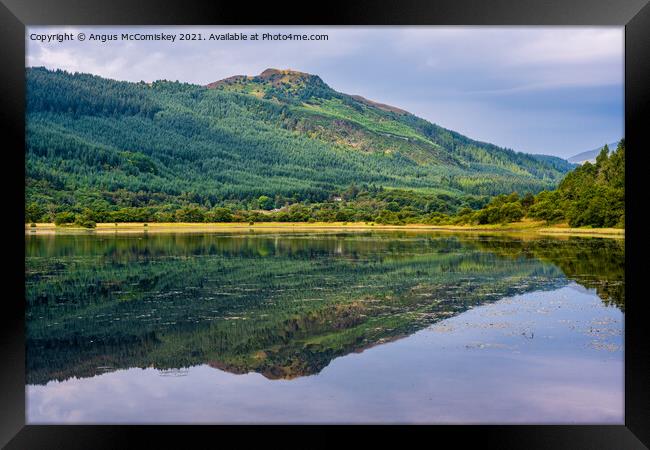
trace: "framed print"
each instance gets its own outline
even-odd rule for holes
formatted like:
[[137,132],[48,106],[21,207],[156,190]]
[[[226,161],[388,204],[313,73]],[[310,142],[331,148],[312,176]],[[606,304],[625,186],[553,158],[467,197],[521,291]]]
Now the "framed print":
[[288,4],[253,7],[221,3],[91,3],[2,0],[3,86],[8,210],[8,278],[2,342],[4,399],[1,443],[9,448],[131,447],[135,439],[214,438],[214,431],[264,438],[241,427],[269,425],[266,440],[285,430],[328,434],[344,425],[373,425],[372,432],[442,433],[464,444],[475,438],[499,448],[645,448],[648,444],[648,351],[642,285],[644,114],[648,108],[650,6],[643,1],[609,2],[425,2],[328,4],[318,16]]

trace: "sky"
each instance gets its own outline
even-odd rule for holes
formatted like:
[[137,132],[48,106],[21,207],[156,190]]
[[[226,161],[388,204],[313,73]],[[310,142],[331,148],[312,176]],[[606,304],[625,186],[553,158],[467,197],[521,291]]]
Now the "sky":
[[[443,27],[436,26],[382,27],[112,27],[90,26],[86,27],[29,27],[26,34],[27,46],[26,65],[94,74],[113,79],[150,82],[159,79],[205,84],[234,75],[256,75],[268,68],[293,69],[318,75],[335,90],[399,107],[446,128],[454,130],[474,139],[525,152],[555,155],[565,158],[618,140],[624,136],[624,29],[620,27]],[[261,40],[264,34],[325,34],[328,40]],[[123,33],[176,35],[176,40],[138,41],[120,39]],[[210,34],[245,33],[249,40],[209,40]],[[201,34],[204,40],[180,41],[180,34]],[[73,40],[59,41],[48,36],[70,32]],[[117,35],[117,40],[101,40],[101,35]],[[79,41],[79,33],[84,33],[85,41]],[[259,41],[249,39],[257,32]]]

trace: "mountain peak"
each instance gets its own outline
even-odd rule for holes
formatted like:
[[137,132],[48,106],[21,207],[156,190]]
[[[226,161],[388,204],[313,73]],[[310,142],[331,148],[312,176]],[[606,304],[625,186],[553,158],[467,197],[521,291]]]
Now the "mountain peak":
[[314,75],[299,71],[290,69],[285,69],[267,68],[258,75],[259,78],[264,79],[273,79],[271,78],[286,76],[294,78],[304,78],[313,77]]
[[309,83],[313,83],[325,85],[319,76],[291,69],[282,69],[268,68],[255,77],[255,78],[264,82],[268,82],[275,87],[280,87],[290,85],[296,85],[300,86]]
[[267,68],[258,75],[254,76],[238,75],[233,76],[208,84],[207,87],[211,89],[218,89],[250,94],[260,97],[268,98],[270,91],[272,96],[277,98],[279,93],[283,93],[284,101],[289,96],[299,97],[303,94],[313,95],[316,90],[319,95],[345,97],[367,106],[389,112],[405,115],[410,114],[403,109],[370,100],[358,95],[350,95],[338,93],[328,86],[319,76],[291,69]]
[[216,88],[251,83],[259,83],[267,85],[271,87],[277,88],[293,86],[302,86],[306,84],[318,84],[322,86],[327,86],[319,76],[291,69],[285,69],[267,68],[258,75],[254,76],[240,75],[236,75],[207,84],[207,88]]

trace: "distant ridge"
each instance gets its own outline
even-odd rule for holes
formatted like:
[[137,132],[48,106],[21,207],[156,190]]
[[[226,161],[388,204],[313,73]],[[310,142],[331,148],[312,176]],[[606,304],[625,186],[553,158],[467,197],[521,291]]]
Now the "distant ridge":
[[[598,154],[604,146],[597,147],[599,148],[579,153],[567,159],[570,163],[581,164],[588,161],[591,162],[595,162],[596,158]],[[607,144],[610,152],[616,149],[617,145],[618,145],[618,141],[610,143]]]

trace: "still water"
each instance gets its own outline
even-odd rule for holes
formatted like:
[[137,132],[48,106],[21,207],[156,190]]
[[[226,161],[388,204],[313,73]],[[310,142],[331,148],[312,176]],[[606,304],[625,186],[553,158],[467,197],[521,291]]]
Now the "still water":
[[611,239],[389,232],[322,233],[257,233],[234,234],[64,235],[26,237],[27,362],[27,422],[33,423],[623,423],[624,404],[623,332],[624,310],[624,241]]

